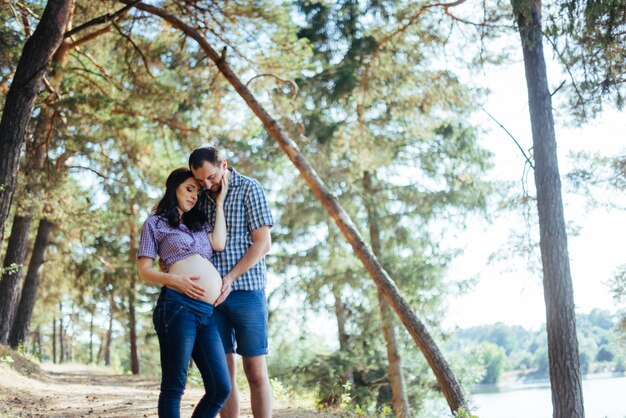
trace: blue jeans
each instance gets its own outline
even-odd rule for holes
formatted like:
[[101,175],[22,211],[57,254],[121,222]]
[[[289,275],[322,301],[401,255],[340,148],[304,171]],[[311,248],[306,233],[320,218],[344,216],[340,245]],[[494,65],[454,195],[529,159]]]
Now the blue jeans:
[[207,304],[202,312],[180,303],[179,298],[167,298],[169,290],[165,289],[159,298],[153,314],[153,322],[159,339],[162,375],[161,388],[158,404],[158,417],[176,418],[180,417],[180,404],[187,380],[187,370],[192,357],[201,374],[204,383],[205,393],[193,412],[192,418],[216,417],[231,392],[230,378],[223,347],[212,312],[212,305]]

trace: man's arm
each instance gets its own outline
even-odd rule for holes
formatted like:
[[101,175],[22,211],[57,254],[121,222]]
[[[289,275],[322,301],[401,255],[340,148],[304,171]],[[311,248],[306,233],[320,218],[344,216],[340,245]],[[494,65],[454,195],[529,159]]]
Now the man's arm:
[[271,241],[270,226],[263,226],[251,232],[253,242],[249,248],[243,256],[231,270],[223,277],[223,281],[221,293],[215,304],[216,306],[223,302],[230,293],[232,283],[252,267],[264,256],[268,253],[271,247]]

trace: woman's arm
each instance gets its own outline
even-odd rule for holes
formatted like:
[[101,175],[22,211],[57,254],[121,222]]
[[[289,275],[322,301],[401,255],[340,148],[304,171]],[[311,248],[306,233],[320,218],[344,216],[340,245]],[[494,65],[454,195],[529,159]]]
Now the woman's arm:
[[154,269],[154,259],[147,257],[140,257],[138,260],[138,273],[141,280],[149,283],[163,285],[178,291],[192,298],[197,299],[201,298],[205,296],[205,288],[194,282],[200,278],[197,276],[185,276],[166,273]]
[[221,188],[220,193],[216,196],[215,201],[216,210],[215,211],[215,222],[213,231],[209,235],[212,248],[216,251],[223,251],[226,243],[226,226],[224,210],[224,203],[228,190],[228,181],[230,177],[230,173],[228,170],[221,179]]
[[216,205],[215,216],[215,223],[213,231],[210,234],[210,240],[213,251],[223,251],[225,247],[226,241],[226,227],[224,211],[223,205]]

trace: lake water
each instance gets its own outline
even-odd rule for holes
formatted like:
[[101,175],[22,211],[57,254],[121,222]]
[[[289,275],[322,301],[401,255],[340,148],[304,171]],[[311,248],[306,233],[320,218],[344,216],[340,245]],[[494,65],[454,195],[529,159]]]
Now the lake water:
[[[552,406],[549,382],[544,384],[526,385],[518,389],[503,391],[504,392],[474,394],[472,398],[473,404],[478,408],[473,411],[481,418],[552,418]],[[586,418],[626,418],[626,377],[612,377],[610,378],[600,378],[583,380],[583,393]]]

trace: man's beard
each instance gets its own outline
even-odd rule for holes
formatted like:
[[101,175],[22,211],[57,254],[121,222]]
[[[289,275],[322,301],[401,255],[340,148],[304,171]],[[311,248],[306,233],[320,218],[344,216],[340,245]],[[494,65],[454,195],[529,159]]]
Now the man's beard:
[[215,198],[220,192],[222,188],[221,184],[218,184],[215,189],[213,189],[213,185],[210,189],[208,189],[209,196],[214,200]]

